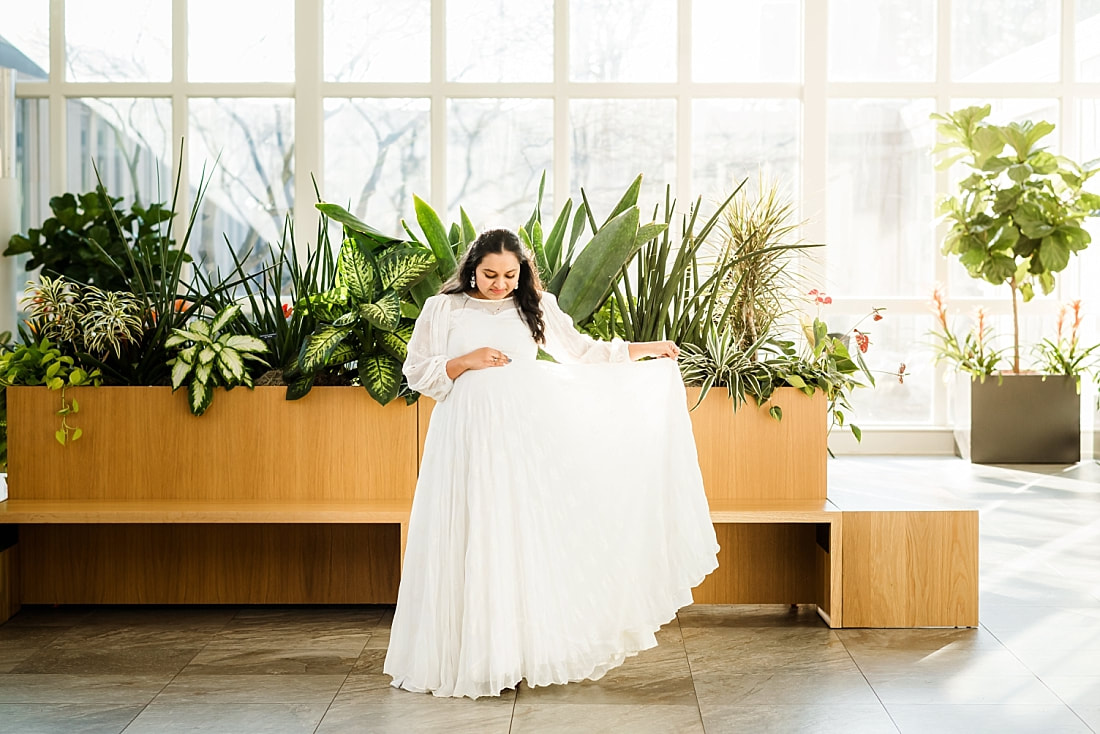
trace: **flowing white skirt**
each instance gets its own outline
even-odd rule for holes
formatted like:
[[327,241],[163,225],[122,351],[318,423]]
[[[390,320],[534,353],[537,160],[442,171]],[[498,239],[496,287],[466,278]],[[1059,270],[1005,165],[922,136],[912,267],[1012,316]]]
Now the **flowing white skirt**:
[[716,567],[718,547],[703,488],[682,380],[671,359],[638,363],[566,365],[529,361],[464,374],[432,414],[411,515],[399,597],[384,669],[396,687],[443,696],[495,696],[525,678],[531,687],[600,677],[627,658],[657,644],[654,633],[692,600],[691,589]]

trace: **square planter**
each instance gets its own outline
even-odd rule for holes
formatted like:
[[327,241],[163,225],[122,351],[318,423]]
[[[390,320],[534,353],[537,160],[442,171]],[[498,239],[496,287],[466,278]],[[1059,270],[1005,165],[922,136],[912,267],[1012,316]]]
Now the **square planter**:
[[1080,461],[1080,401],[1075,378],[1066,376],[1020,375],[1009,374],[989,377],[982,381],[960,375],[955,434],[956,453],[971,462],[988,464],[1041,463],[1073,464]]

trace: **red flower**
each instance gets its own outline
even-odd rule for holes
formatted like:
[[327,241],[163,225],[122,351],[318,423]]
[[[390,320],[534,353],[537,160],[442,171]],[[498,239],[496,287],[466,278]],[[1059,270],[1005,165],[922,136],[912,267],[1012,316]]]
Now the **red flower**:
[[288,304],[284,303],[282,306],[282,311],[285,318],[289,319],[294,311],[293,307]]
[[873,321],[879,321],[883,319],[884,317],[880,314],[876,312],[872,317]]
[[869,335],[854,329],[855,339],[860,352],[867,353],[870,343]]
[[828,296],[824,296],[821,300],[820,302],[823,304],[828,305],[832,303],[832,298]]

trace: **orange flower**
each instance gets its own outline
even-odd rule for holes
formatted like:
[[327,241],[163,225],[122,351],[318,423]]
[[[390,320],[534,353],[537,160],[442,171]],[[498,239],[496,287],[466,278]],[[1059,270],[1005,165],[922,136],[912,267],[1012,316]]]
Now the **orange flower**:
[[282,311],[285,318],[289,319],[294,311],[293,307],[288,304],[284,303],[282,306]]

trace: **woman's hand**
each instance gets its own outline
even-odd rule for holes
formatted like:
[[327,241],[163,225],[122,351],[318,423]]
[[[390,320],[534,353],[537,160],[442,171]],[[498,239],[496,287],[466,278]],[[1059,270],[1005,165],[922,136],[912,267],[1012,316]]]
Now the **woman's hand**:
[[504,366],[512,360],[499,350],[491,347],[483,347],[460,357],[454,358],[447,363],[447,374],[453,380],[468,370],[478,370],[487,368]]
[[645,357],[668,358],[676,360],[681,352],[679,348],[673,341],[655,341],[651,342],[632,342],[629,346],[630,355],[632,360],[636,360]]

